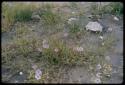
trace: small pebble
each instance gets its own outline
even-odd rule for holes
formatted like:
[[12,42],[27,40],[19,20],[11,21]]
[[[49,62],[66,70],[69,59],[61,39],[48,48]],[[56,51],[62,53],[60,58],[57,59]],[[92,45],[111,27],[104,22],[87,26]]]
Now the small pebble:
[[68,24],[71,24],[71,21],[78,20],[75,18],[71,18],[69,19],[68,20]]
[[104,43],[100,44],[103,46],[104,46]]
[[35,26],[32,26],[33,29]]
[[20,75],[23,75],[23,72],[19,72]]
[[108,75],[105,76],[110,77],[112,76],[108,74]]
[[75,12],[72,12],[72,14],[75,14]]
[[91,66],[88,68],[91,70],[94,68]]
[[53,50],[56,52],[60,51],[56,48]]
[[103,36],[99,36],[100,39],[103,40]]
[[40,52],[42,52],[42,48],[38,48],[36,49]]
[[112,28],[108,28],[108,32],[112,32]]
[[119,21],[119,20],[115,15],[114,20]]

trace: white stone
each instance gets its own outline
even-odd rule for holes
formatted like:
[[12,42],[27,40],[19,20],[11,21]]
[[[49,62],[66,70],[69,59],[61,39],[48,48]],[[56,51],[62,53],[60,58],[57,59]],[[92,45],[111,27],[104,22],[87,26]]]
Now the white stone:
[[83,51],[83,47],[76,47],[73,49],[79,52]]
[[112,28],[108,28],[108,32],[112,32]]
[[100,39],[103,40],[103,36],[99,36]]
[[104,46],[104,43],[102,43],[102,46]]
[[23,75],[23,72],[19,72],[20,75]]
[[119,20],[115,15],[114,20],[119,21]]
[[40,20],[42,18],[38,15],[32,15],[31,18],[35,20]]
[[100,23],[96,22],[89,22],[86,26],[86,30],[97,31],[103,32],[102,31],[103,28]]
[[72,14],[75,14],[75,12],[72,12]]
[[54,51],[57,52],[60,50],[56,48],[55,47]]
[[69,20],[68,18],[68,24],[71,24],[72,21],[76,21],[78,19],[74,18],[70,18]]

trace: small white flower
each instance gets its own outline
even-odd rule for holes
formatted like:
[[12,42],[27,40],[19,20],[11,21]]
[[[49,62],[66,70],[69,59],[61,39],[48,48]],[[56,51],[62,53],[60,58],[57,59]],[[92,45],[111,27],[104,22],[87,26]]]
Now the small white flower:
[[37,74],[35,74],[35,77],[37,80],[41,79],[41,76]]
[[19,72],[20,75],[23,75],[23,72]]
[[38,75],[42,75],[42,71],[39,69],[38,69],[34,72]]
[[100,39],[103,40],[103,36],[99,36]]
[[55,47],[54,51],[57,52],[60,50],[56,48]]
[[42,73],[43,72],[39,69],[38,68],[35,72],[35,77],[37,80],[41,79]]
[[43,44],[43,48],[47,48],[48,49],[49,48],[49,44]]
[[115,15],[114,20],[119,21],[119,20]]
[[101,73],[97,73],[96,76],[96,77],[100,78],[101,77]]

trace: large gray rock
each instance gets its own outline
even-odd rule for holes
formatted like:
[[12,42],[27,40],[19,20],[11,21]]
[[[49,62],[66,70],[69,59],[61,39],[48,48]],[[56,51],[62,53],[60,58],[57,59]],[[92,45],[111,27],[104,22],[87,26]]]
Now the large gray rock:
[[86,30],[94,31],[98,31],[102,32],[103,31],[103,27],[100,23],[96,22],[89,22],[86,26]]

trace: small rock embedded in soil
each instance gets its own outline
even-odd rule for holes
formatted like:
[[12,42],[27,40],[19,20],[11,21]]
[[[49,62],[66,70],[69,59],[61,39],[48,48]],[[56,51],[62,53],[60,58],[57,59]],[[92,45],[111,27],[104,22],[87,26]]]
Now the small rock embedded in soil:
[[119,21],[119,20],[115,15],[114,20]]
[[99,36],[100,39],[103,40],[103,36]]
[[104,46],[104,43],[100,44],[103,46]]
[[108,28],[108,32],[112,32],[112,28]]
[[19,72],[20,75],[23,75],[23,72]]
[[102,32],[103,28],[103,27],[100,23],[96,22],[91,22],[93,21],[89,22],[86,26],[86,30],[95,31],[96,32],[97,31]]
[[73,21],[79,20],[76,18],[72,18],[68,19],[68,24],[71,24],[72,20]]
[[55,48],[54,51],[57,52],[60,50],[57,48]]
[[72,12],[72,14],[75,14],[75,12]]
[[32,14],[31,19],[36,20],[40,20],[42,18],[38,15],[33,15]]
[[76,47],[73,49],[79,52],[83,51],[83,47]]

